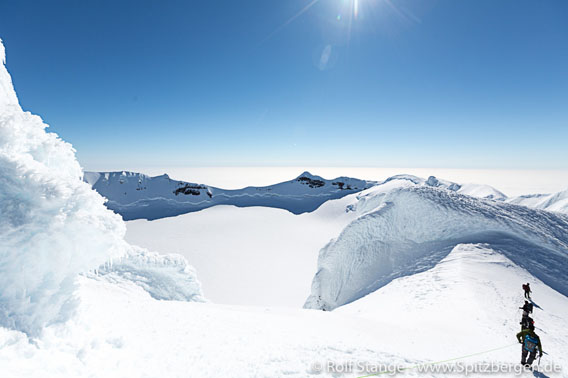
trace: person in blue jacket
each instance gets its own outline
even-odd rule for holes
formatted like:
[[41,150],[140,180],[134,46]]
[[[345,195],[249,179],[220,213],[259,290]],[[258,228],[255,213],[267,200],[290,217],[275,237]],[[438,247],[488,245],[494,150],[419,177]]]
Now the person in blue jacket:
[[518,340],[522,345],[522,355],[521,364],[527,367],[530,367],[536,357],[537,349],[539,353],[539,357],[542,357],[543,354],[541,342],[539,337],[534,331],[534,325],[530,324],[528,329],[523,330],[516,335]]

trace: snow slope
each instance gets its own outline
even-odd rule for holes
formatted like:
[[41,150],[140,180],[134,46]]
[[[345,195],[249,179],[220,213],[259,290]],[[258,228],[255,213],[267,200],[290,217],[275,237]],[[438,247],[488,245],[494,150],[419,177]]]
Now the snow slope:
[[205,185],[173,180],[166,175],[150,177],[140,173],[128,172],[86,172],[84,180],[108,200],[106,207],[122,215],[124,220],[143,219],[152,220],[196,211],[218,205],[232,205],[240,207],[263,206],[284,209],[296,214],[314,211],[327,200],[340,198],[346,195],[360,191],[368,187],[374,183],[362,180],[344,177],[329,180],[304,172],[295,179],[266,187],[251,187],[235,190],[226,190]]
[[[521,309],[524,299],[520,283],[531,282],[535,307],[533,315],[537,332],[541,337],[544,351],[548,353],[543,360],[554,360],[568,368],[568,344],[564,342],[568,336],[565,315],[568,309],[568,298],[552,289],[498,251],[485,244],[459,244],[432,269],[410,276],[398,278],[380,289],[354,302],[338,308],[333,312],[346,315],[358,316],[373,322],[388,324],[398,329],[403,328],[410,344],[425,344],[425,340],[435,340],[421,352],[433,359],[444,359],[444,354],[449,357],[448,352],[456,356],[469,354],[472,350],[472,344],[477,344],[479,350],[489,349],[511,340],[520,329]],[[520,348],[516,346],[510,350],[498,351],[479,358],[483,360],[497,358],[513,361],[520,360]],[[395,353],[404,353],[409,343],[394,343],[392,350]],[[564,376],[568,376],[568,371],[564,371]]]
[[568,212],[568,190],[567,190],[551,194],[542,194],[524,195],[508,199],[507,202],[510,203],[529,207],[551,211],[559,212],[567,214]]
[[386,184],[392,181],[406,180],[418,186],[424,186],[442,188],[454,192],[479,198],[492,199],[492,200],[501,201],[507,199],[506,195],[498,190],[488,185],[471,183],[461,184],[441,179],[434,176],[429,176],[428,179],[406,174],[400,174],[392,176],[376,185],[379,186]]
[[338,237],[321,250],[318,260],[318,270],[314,278],[311,293],[305,304],[308,308],[332,309],[358,299],[376,290],[398,277],[415,274],[433,267],[459,243],[488,243],[520,266],[525,268],[548,285],[564,294],[568,293],[568,216],[489,200],[460,195],[449,189],[428,186],[419,186],[404,180],[391,180],[386,184],[377,186],[359,194],[358,201],[349,207],[360,215],[346,227]]
[[[77,315],[66,324],[49,326],[35,346],[18,332],[0,329],[0,366],[6,376],[33,377],[51,377],[55,376],[90,377],[226,377],[357,377],[374,371],[354,370],[345,374],[333,374],[317,368],[350,363],[356,366],[383,364],[396,364],[402,367],[454,358],[501,348],[501,349],[456,361],[462,363],[486,362],[519,364],[520,347],[515,340],[521,314],[518,308],[523,302],[520,283],[530,282],[534,292],[536,325],[546,353],[540,366],[553,362],[564,368],[562,373],[535,376],[567,377],[568,364],[568,332],[565,315],[568,311],[568,298],[553,290],[497,251],[480,244],[462,244],[456,246],[448,256],[432,269],[412,276],[398,278],[370,295],[332,312],[297,309],[229,306],[190,302],[157,301],[132,283],[110,284],[105,281],[83,278],[78,292],[81,302]],[[411,368],[404,373],[413,376],[442,377],[448,374],[423,373]],[[527,372],[521,376],[534,376]]]
[[[47,127],[39,117],[23,111],[19,105],[10,77],[5,67],[4,48],[0,40],[0,152],[0,325],[37,335],[45,325],[66,320],[71,317],[77,305],[74,293],[78,275],[92,272],[102,265],[99,273],[107,279],[131,280],[149,289],[148,280],[160,285],[159,292],[151,288],[153,294],[162,298],[202,299],[193,271],[181,257],[158,256],[127,244],[124,240],[125,227],[120,217],[105,208],[104,199],[82,180],[82,171],[75,157],[73,148],[53,134],[45,131]],[[185,290],[180,294],[181,286]]]

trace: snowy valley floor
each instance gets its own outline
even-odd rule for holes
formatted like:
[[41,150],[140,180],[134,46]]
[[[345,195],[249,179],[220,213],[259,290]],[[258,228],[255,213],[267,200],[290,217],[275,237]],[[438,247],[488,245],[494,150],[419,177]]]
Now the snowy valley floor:
[[[364,372],[337,374],[319,371],[318,367],[327,365],[329,361],[340,364],[362,362],[411,366],[418,363],[439,361],[502,347],[506,348],[458,361],[464,363],[487,362],[518,363],[520,358],[520,345],[516,344],[515,335],[519,330],[520,312],[518,308],[523,302],[520,286],[522,282],[532,281],[536,306],[534,318],[546,355],[540,364],[555,362],[564,368],[560,374],[537,374],[525,372],[522,376],[568,376],[568,329],[566,319],[568,299],[540,282],[506,258],[482,245],[459,245],[433,269],[411,276],[399,278],[368,296],[331,312],[271,307],[252,307],[154,300],[140,287],[128,284],[119,285],[83,277],[77,294],[81,303],[75,317],[67,323],[48,327],[40,339],[30,343],[23,333],[0,329],[0,364],[2,377],[70,376],[109,377],[255,377],[362,376]],[[409,369],[405,375],[418,375],[417,369]],[[443,376],[435,374],[420,374],[420,376]]]
[[130,243],[144,247],[150,250],[183,255],[196,270],[206,298],[215,303],[247,305],[302,307],[310,291],[311,283],[317,268],[318,251],[330,240],[338,235],[345,226],[358,215],[353,212],[346,212],[345,207],[356,199],[355,194],[343,198],[326,202],[314,212],[295,215],[285,210],[263,207],[238,208],[224,205],[173,217],[150,221],[142,219],[126,222],[127,228],[126,240]]

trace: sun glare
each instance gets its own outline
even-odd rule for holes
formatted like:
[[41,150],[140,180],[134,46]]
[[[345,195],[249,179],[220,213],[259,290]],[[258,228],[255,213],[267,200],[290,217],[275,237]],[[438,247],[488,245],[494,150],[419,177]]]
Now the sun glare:
[[379,13],[383,13],[381,10],[389,9],[387,13],[392,13],[398,18],[403,19],[407,21],[420,23],[419,19],[407,10],[395,4],[390,0],[332,0],[328,1],[314,0],[306,0],[305,5],[290,17],[265,38],[261,43],[266,41],[305,14],[317,5],[322,4],[325,8],[319,7],[320,12],[327,7],[327,12],[332,11],[329,15],[339,23],[345,23],[345,29],[348,35],[347,39],[351,39],[351,32],[355,22],[367,21],[371,19]]

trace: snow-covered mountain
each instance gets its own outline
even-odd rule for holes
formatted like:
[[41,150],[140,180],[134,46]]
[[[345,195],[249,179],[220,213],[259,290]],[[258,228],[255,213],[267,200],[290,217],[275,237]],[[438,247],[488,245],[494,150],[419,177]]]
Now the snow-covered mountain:
[[567,190],[551,194],[542,194],[524,195],[508,199],[507,202],[510,203],[529,207],[568,214],[568,190]]
[[406,180],[418,186],[423,186],[441,188],[454,192],[479,198],[491,199],[498,201],[502,201],[507,199],[506,195],[498,190],[488,185],[469,183],[461,184],[437,178],[434,176],[429,176],[428,179],[406,174],[402,174],[398,175],[392,176],[376,185],[382,185],[394,180]]
[[[0,373],[7,377],[323,377],[356,377],[403,368],[406,373],[428,377],[446,377],[448,372],[419,372],[419,366],[439,366],[443,360],[490,363],[510,368],[508,376],[519,373],[520,348],[515,338],[523,299],[519,284],[532,283],[536,325],[547,353],[541,366],[559,365],[555,376],[568,376],[567,277],[568,216],[463,194],[464,187],[432,178],[424,180],[408,176],[393,178],[358,193],[329,201],[302,220],[302,237],[310,236],[314,227],[325,227],[317,242],[327,237],[330,228],[344,230],[321,251],[309,307],[330,309],[341,306],[331,313],[298,308],[229,306],[204,302],[194,271],[182,256],[156,254],[124,242],[125,227],[120,217],[105,208],[104,199],[81,180],[82,173],[71,146],[46,130],[40,118],[20,109],[7,69],[0,63],[0,305]],[[179,190],[184,196],[209,197],[206,189],[183,185],[163,186],[169,190]],[[287,186],[310,193],[323,187],[316,176]],[[467,190],[482,197],[495,195],[491,189],[470,186]],[[238,211],[272,209],[219,206],[209,211],[227,208]],[[265,276],[288,267],[273,262]],[[233,257],[256,263],[254,252],[246,256],[237,254]],[[326,217],[326,222],[306,222],[308,216]],[[95,184],[102,178],[87,174],[86,180]],[[252,228],[246,236],[257,237],[259,231]],[[0,61],[4,63],[4,49],[0,41]],[[132,191],[143,184],[133,178]],[[210,232],[208,238],[220,238],[220,232]],[[293,263],[286,269],[293,275]],[[151,236],[160,237],[159,228]]]
[[217,205],[233,205],[239,207],[262,206],[284,209],[296,214],[314,211],[327,200],[340,198],[346,195],[366,189],[375,183],[368,181],[345,177],[339,177],[330,181],[305,171],[295,179],[266,187],[251,187],[235,190],[227,190],[195,183],[173,180],[166,174],[154,177],[150,177],[140,173],[128,172],[86,172],[84,178],[97,192],[108,199],[107,207],[121,215],[124,220],[143,219],[152,220],[197,211]]
[[398,277],[411,275],[433,268],[459,243],[484,243],[525,269],[551,287],[566,295],[568,290],[568,216],[487,199],[480,199],[460,194],[451,188],[428,186],[403,178],[390,180],[360,193],[357,197],[357,201],[349,206],[350,210],[357,212],[358,216],[333,240],[320,251],[317,273],[313,281],[312,291],[305,305],[307,308],[332,309],[368,295]]
[[85,172],[84,181],[90,184],[96,191],[107,199],[106,206],[122,216],[124,220],[145,219],[154,220],[202,210],[216,205],[231,205],[239,207],[263,206],[288,210],[294,214],[313,212],[327,201],[337,199],[369,188],[375,185],[382,185],[394,180],[406,180],[418,186],[438,188],[473,197],[506,202],[544,210],[568,213],[568,191],[548,195],[540,194],[509,198],[503,193],[488,185],[469,183],[460,184],[431,176],[426,179],[411,175],[403,174],[392,176],[381,182],[377,182],[347,177],[340,177],[330,180],[305,172],[292,180],[264,187],[250,187],[234,190],[228,190],[202,184],[173,180],[167,174],[151,177],[141,173],[121,171],[119,172]]

